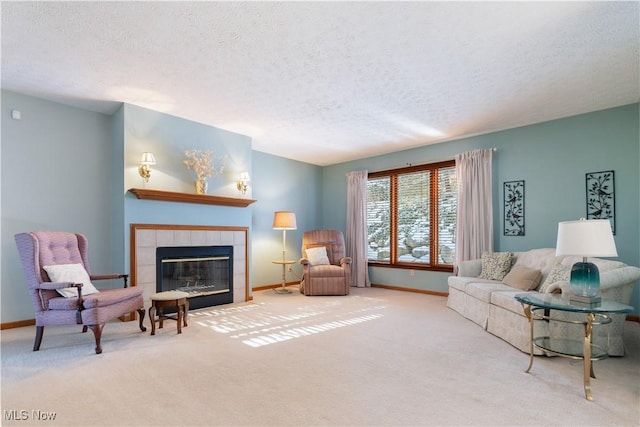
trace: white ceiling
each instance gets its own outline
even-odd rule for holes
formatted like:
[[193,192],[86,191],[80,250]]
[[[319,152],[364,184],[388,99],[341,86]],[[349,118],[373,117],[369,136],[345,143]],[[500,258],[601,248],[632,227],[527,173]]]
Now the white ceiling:
[[248,135],[256,150],[321,166],[632,103],[640,101],[639,2],[163,2],[94,2],[2,2],[2,88],[108,114],[125,102]]

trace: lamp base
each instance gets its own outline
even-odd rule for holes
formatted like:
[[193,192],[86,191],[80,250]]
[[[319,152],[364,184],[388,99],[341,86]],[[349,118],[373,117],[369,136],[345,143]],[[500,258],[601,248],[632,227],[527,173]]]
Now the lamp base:
[[571,303],[575,303],[579,306],[594,307],[600,305],[602,299],[598,296],[588,297],[577,295],[573,295],[568,296]]
[[570,285],[572,296],[587,298],[596,297],[600,291],[599,272],[597,267],[595,264],[587,262],[577,262],[572,266],[570,278]]

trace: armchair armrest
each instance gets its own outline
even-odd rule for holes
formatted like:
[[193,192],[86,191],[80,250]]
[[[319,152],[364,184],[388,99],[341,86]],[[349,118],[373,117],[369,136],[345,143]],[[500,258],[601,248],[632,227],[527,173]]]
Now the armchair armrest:
[[82,283],[62,282],[43,282],[39,284],[38,289],[47,290],[54,290],[73,287],[77,287],[79,291],[80,291],[83,285]]
[[94,280],[108,280],[119,279],[123,279],[124,283],[124,288],[128,288],[127,287],[128,274],[107,274],[105,275],[90,275],[90,279],[93,281]]
[[562,281],[554,283],[547,287],[545,293],[559,293],[564,295],[572,293],[571,292],[570,283],[567,281]]
[[350,264],[352,260],[351,257],[343,257],[340,261],[340,265],[349,264]]
[[640,269],[632,266],[624,266],[626,267],[617,268],[600,273],[600,286],[601,290],[618,287],[634,283],[640,280]]
[[[61,282],[43,282],[39,284],[37,289],[42,290],[54,290],[73,287],[76,287],[78,295],[77,300],[77,307],[76,320],[78,324],[82,324],[81,313],[83,306],[83,302],[82,291],[83,283]],[[48,307],[48,303],[43,299],[42,294],[40,294],[41,302],[44,307]]]
[[298,262],[303,265],[305,265],[305,266],[310,264],[309,260],[308,259],[303,257],[304,258],[300,258]]

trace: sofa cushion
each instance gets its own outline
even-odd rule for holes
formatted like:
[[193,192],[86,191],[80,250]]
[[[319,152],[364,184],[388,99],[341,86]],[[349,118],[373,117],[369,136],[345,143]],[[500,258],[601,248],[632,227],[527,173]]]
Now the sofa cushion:
[[482,270],[479,277],[484,279],[501,281],[511,268],[513,258],[513,254],[510,252],[497,252],[491,253],[487,252],[483,252],[481,258],[482,266]]
[[554,267],[540,287],[538,292],[546,293],[548,288],[553,284],[559,282],[564,282],[569,281],[571,268],[571,265],[564,265],[558,262]]
[[495,283],[495,281],[488,280],[475,277],[453,276],[448,276],[448,286],[466,293],[467,287],[470,283]]
[[467,285],[466,292],[469,295],[475,298],[484,302],[489,303],[491,299],[491,293],[498,291],[513,291],[515,290],[511,287],[502,283],[493,281],[489,282],[480,282],[476,281]]
[[535,289],[539,286],[542,276],[542,271],[520,265],[515,265],[503,279],[502,283],[518,289],[527,291]]
[[522,304],[515,299],[515,295],[522,294],[524,293],[520,291],[511,290],[513,291],[496,291],[491,294],[491,304],[495,305],[504,309],[510,311],[519,315],[524,316],[524,312]]
[[345,269],[341,266],[332,265],[326,264],[310,266],[310,276],[315,278],[313,279],[317,281],[319,277],[322,280],[329,278],[338,277],[345,277]]

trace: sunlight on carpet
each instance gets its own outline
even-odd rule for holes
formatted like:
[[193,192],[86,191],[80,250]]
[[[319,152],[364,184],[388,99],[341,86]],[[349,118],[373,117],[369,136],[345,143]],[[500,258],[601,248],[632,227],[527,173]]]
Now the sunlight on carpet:
[[380,311],[385,309],[386,305],[380,299],[361,297],[353,297],[357,301],[356,308],[340,314],[340,318],[336,320],[335,309],[342,305],[341,301],[330,301],[291,308],[287,307],[283,313],[276,312],[277,308],[268,303],[250,303],[241,306],[216,308],[201,310],[189,314],[190,319],[214,332],[222,334],[231,334],[229,338],[240,339],[245,344],[252,347],[260,347],[350,326],[382,318],[384,316]]

